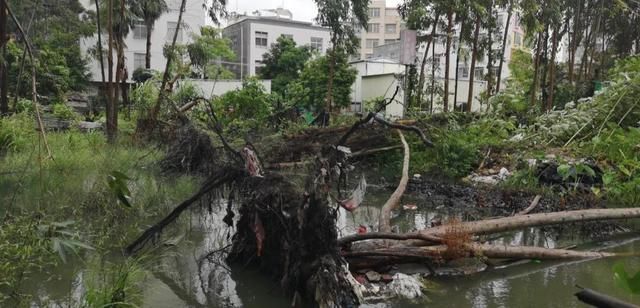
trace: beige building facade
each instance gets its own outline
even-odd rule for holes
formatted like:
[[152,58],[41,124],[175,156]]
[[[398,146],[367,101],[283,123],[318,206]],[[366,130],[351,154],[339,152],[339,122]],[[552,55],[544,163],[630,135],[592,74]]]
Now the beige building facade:
[[363,59],[371,58],[373,55],[373,48],[379,46],[397,42],[400,38],[400,31],[404,26],[401,18],[396,7],[388,7],[385,0],[372,0],[369,5],[369,20],[367,28],[360,31],[361,44],[358,58]]

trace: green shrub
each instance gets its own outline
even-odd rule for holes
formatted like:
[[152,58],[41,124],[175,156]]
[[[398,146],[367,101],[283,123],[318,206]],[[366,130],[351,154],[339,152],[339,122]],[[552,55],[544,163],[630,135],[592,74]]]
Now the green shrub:
[[53,115],[62,120],[73,121],[78,120],[79,116],[72,108],[67,105],[63,103],[57,103],[53,105],[52,110]]

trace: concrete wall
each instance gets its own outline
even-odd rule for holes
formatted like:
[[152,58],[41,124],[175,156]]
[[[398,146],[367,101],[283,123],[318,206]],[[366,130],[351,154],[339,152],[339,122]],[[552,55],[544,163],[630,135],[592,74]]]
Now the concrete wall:
[[[387,61],[367,61],[363,60],[361,61],[352,62],[351,65],[358,71],[356,80],[352,86],[352,101],[359,104],[365,101],[364,97],[368,97],[363,89],[362,80],[363,76],[381,75],[388,74],[399,74],[404,73],[405,67],[396,63],[392,63]],[[390,81],[384,88],[385,89],[392,86]]]
[[[165,44],[170,44],[174,33],[168,34],[168,22],[177,22],[181,0],[166,0],[169,7],[170,11],[162,15],[156,23],[152,33],[151,58],[151,68],[158,71],[165,71],[166,60],[163,55],[163,48]],[[205,23],[206,14],[202,7],[202,3],[198,1],[188,1],[183,16],[182,39],[182,43],[190,42],[192,33],[199,33],[200,29]],[[131,29],[126,39],[125,59],[130,81],[135,69],[134,64],[135,58],[135,54],[145,54],[146,50],[146,38],[134,39],[134,30]],[[84,55],[90,59],[89,67],[92,81],[101,81],[101,70],[99,61],[88,55],[88,50],[95,47],[97,42],[97,34],[93,37],[86,38],[81,40],[81,46]],[[95,10],[95,0],[80,0],[81,4],[89,10]],[[103,31],[102,39],[103,43],[103,50],[107,51],[107,32]],[[104,61],[105,67],[105,76],[108,78],[107,56],[105,51]],[[115,65],[117,58],[114,51],[114,76],[115,74]]]
[[[217,81],[211,80],[185,79],[187,80],[180,80],[177,86],[178,88],[186,83],[190,83],[194,85],[200,89],[202,93],[205,98],[211,98],[212,94],[215,96],[220,96],[230,91],[242,88],[242,80],[219,80]],[[259,82],[265,87],[267,93],[271,93],[271,80],[260,80]]]
[[[384,97],[386,99],[391,99],[397,86],[401,86],[393,102],[388,105],[385,110],[385,117],[393,119],[398,119],[403,117],[404,113],[404,108],[403,104],[404,100],[404,94],[402,82],[399,81],[393,73],[382,74],[384,75],[364,76],[362,79],[362,98],[363,102],[380,97]],[[374,110],[368,110],[363,106],[364,112],[370,112]]]

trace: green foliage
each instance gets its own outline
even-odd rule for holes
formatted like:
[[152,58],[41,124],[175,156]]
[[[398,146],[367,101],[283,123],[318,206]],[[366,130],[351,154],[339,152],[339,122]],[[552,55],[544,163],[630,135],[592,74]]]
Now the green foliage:
[[305,66],[305,63],[311,58],[312,52],[310,46],[304,46],[298,47],[293,39],[284,36],[280,36],[276,43],[272,45],[268,53],[263,54],[263,61],[264,66],[261,69],[260,74],[261,78],[272,80],[272,91],[286,98],[285,92],[289,84],[298,78]]
[[117,171],[112,171],[107,177],[107,182],[108,186],[111,190],[117,197],[120,203],[121,203],[127,207],[132,207],[130,201],[131,197],[131,193],[126,183],[131,180],[131,179],[121,172]]
[[633,276],[629,275],[625,268],[624,264],[622,262],[618,262],[613,266],[614,276],[614,280],[618,286],[624,289],[632,294],[636,295],[640,294],[640,272],[636,272]]
[[0,117],[0,153],[17,151],[26,148],[35,134],[33,128],[35,123],[28,113],[22,113],[7,117]]
[[534,67],[531,54],[524,51],[518,49],[514,49],[509,64],[509,68],[511,75],[509,81],[509,87],[516,88],[519,92],[523,92],[525,96],[529,91],[531,87],[533,81]]
[[16,104],[16,109],[15,111],[19,113],[24,113],[31,114],[35,111],[34,108],[33,101],[26,99],[22,98],[18,100]]
[[65,263],[67,262],[67,256],[71,253],[76,255],[80,249],[94,250],[94,248],[78,240],[79,233],[75,232],[69,228],[76,222],[69,220],[62,222],[53,222],[46,224],[41,224],[37,227],[39,235],[43,238],[48,239],[51,243],[51,250],[59,255],[60,259]]
[[205,26],[200,29],[200,35],[194,34],[192,38],[193,42],[187,45],[187,52],[193,68],[193,74],[206,79],[211,78],[226,79],[230,78],[231,73],[217,64],[211,64],[218,60],[234,60],[234,54],[231,48],[231,42],[228,38],[223,38],[220,31],[215,28],[209,26]]
[[274,97],[266,92],[265,88],[260,84],[258,79],[250,78],[243,81],[243,88],[228,92],[213,101],[213,107],[224,127],[232,126],[237,127],[246,127],[253,128],[264,127],[268,118],[272,113],[272,105]]
[[[330,58],[326,56],[322,56],[307,62],[298,80],[289,84],[288,93],[293,105],[306,108],[313,110],[322,110],[326,102]],[[348,64],[347,56],[343,54],[337,54],[336,59],[335,74],[332,93],[334,106],[340,108],[349,106],[351,102],[350,96],[351,92],[351,85],[355,82],[357,71]]]
[[152,106],[157,102],[159,93],[157,82],[155,79],[149,79],[143,83],[138,85],[131,91],[130,96],[130,102],[134,107],[136,111],[136,118],[145,118],[148,116],[147,114]]
[[52,106],[52,109],[53,115],[62,120],[66,120],[71,121],[78,120],[79,116],[72,108],[67,105],[63,103],[57,103]]
[[345,51],[350,54],[354,54],[360,45],[360,40],[356,34],[356,30],[367,27],[368,19],[368,0],[314,0],[318,8],[318,15],[316,20],[321,26],[328,27],[331,31],[331,45],[334,50]]

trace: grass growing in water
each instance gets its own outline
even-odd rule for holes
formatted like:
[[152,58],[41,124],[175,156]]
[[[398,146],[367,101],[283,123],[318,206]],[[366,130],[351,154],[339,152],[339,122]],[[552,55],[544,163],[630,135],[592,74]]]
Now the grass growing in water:
[[[55,159],[45,159],[45,150],[38,146],[38,139],[32,118],[25,114],[20,114],[0,120],[0,205],[0,267],[0,306],[29,306],[34,295],[24,291],[24,285],[31,275],[52,272],[66,263],[79,263],[120,252],[121,248],[146,227],[148,222],[167,212],[167,208],[190,196],[197,188],[197,179],[190,177],[180,177],[168,178],[161,175],[156,163],[162,154],[160,148],[142,147],[133,144],[128,136],[121,136],[119,145],[108,145],[102,132],[82,133],[78,131],[52,132],[48,134],[48,141]],[[107,277],[100,285],[99,289],[110,289],[121,283],[123,275],[134,275],[139,267],[135,261],[120,261],[110,266],[97,267],[95,275]],[[130,180],[126,183],[130,192],[130,207],[125,206],[108,185],[107,176],[114,171],[123,172]],[[102,307],[107,303],[96,294],[87,294],[86,307]],[[121,301],[134,300],[136,292],[132,288]],[[37,283],[30,279],[27,283]]]

